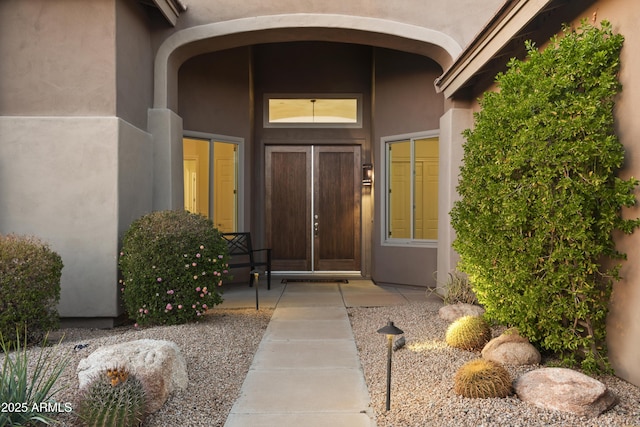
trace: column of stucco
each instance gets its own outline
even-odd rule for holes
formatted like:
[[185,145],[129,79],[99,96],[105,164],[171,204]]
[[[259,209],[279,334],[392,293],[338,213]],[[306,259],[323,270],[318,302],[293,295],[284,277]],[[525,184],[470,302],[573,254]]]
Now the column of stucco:
[[119,236],[122,237],[132,222],[143,215],[152,211],[153,207],[154,148],[151,134],[119,119],[118,185],[118,202]]
[[182,172],[183,153],[182,142],[183,127],[181,117],[169,109],[149,109],[148,122],[149,132],[153,135],[154,153],[153,186],[153,210],[182,209],[184,204],[184,186]]
[[455,268],[459,258],[458,254],[452,249],[452,243],[455,238],[455,232],[451,226],[449,214],[457,197],[457,190],[459,169],[462,164],[464,139],[461,133],[466,129],[472,127],[473,121],[473,114],[471,109],[465,108],[450,108],[440,119],[439,171],[438,239],[437,278],[438,286],[444,286],[447,280],[447,274]]
[[61,317],[85,317],[110,318],[118,316],[117,289],[117,230],[118,120],[112,117],[0,117],[0,134],[2,138],[0,149],[0,233],[15,233],[37,236],[50,244],[51,248],[61,256],[64,264],[61,281],[61,300],[58,310]]

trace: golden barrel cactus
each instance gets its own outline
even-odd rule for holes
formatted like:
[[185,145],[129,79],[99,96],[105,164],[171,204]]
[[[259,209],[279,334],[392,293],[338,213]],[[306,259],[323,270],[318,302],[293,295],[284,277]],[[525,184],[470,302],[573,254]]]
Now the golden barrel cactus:
[[491,330],[487,321],[482,316],[464,316],[453,322],[448,328],[446,332],[445,340],[447,344],[453,347],[465,350],[481,350],[484,345],[491,339]]
[[454,378],[454,390],[456,394],[470,398],[477,398],[508,397],[512,392],[512,379],[508,371],[501,365],[495,362],[484,359],[476,359],[465,364],[458,370]]

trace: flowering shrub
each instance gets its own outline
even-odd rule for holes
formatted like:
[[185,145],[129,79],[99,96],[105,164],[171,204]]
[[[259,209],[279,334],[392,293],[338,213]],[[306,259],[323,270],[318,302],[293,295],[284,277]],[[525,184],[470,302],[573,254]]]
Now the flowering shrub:
[[9,345],[16,340],[16,330],[27,330],[29,340],[39,340],[48,330],[58,327],[59,318],[56,307],[60,297],[60,282],[63,265],[61,257],[44,243],[35,238],[31,237],[12,235],[0,235],[0,333]]
[[202,216],[184,211],[159,211],[144,216],[133,222],[125,235],[119,259],[119,263],[123,277],[120,281],[125,306],[130,318],[135,320],[139,325],[154,324],[178,324],[196,320],[209,309],[222,302],[221,296],[217,289],[228,276],[228,257],[226,243],[210,220]]

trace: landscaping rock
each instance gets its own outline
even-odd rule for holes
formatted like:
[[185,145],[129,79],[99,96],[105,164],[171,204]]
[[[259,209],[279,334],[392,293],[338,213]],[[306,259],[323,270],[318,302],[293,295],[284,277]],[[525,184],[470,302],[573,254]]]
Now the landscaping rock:
[[482,350],[482,358],[489,360],[505,365],[534,365],[539,364],[541,360],[541,356],[538,350],[529,342],[527,338],[521,336],[515,331],[508,331],[488,342]]
[[147,408],[150,413],[159,410],[173,391],[185,389],[188,384],[188,378],[185,360],[178,346],[170,341],[143,339],[102,347],[95,351],[86,358],[80,361],[77,368],[80,390],[89,385],[91,381],[105,369],[118,367],[125,368],[142,382],[147,396]]
[[439,309],[439,317],[446,321],[452,322],[456,320],[461,317],[468,316],[482,316],[485,312],[484,308],[476,305],[463,303],[458,303],[454,304],[446,305]]
[[596,417],[616,404],[616,398],[603,383],[574,370],[562,368],[541,368],[524,374],[514,381],[514,391],[522,401],[534,404],[539,407],[571,413],[579,416]]

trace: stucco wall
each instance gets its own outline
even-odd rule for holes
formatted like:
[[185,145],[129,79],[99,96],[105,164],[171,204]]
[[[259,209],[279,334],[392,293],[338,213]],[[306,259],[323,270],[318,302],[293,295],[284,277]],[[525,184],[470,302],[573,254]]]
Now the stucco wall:
[[[380,138],[401,134],[438,130],[440,126],[439,120],[444,108],[443,95],[435,93],[433,82],[441,72],[441,68],[435,63],[427,58],[385,49],[377,49],[375,57],[375,105],[373,129],[374,152],[378,158],[375,164],[375,173],[380,184],[383,179],[383,159],[379,157],[382,150]],[[396,283],[423,286],[434,286],[434,273],[437,268],[437,249],[405,246],[387,246],[382,244],[383,227],[381,223],[385,197],[381,194],[382,186],[378,184],[375,189],[375,216],[372,234],[372,276],[378,283]]]
[[403,1],[363,0],[289,1],[270,2],[259,0],[247,0],[240,2],[232,0],[189,0],[188,5],[188,13],[183,13],[175,29],[180,29],[192,26],[250,17],[286,14],[336,14],[376,18],[430,28],[448,34],[461,45],[465,45],[475,34],[481,25],[487,21],[504,0],[487,0],[480,2],[476,0],[449,0],[445,2],[433,0],[409,0]]
[[[615,109],[617,135],[625,147],[625,165],[619,176],[625,178],[640,177],[640,122],[638,118],[638,108],[640,108],[640,59],[637,54],[640,47],[640,3],[621,0],[606,0],[599,2],[583,14],[582,18],[589,19],[595,12],[598,21],[605,19],[612,23],[614,31],[623,35],[625,40],[621,56],[621,70],[619,78],[623,88]],[[617,236],[617,246],[620,251],[627,253],[628,258],[623,264],[621,272],[623,280],[615,285],[610,307],[607,334],[610,358],[617,375],[636,385],[640,386],[640,327],[640,252],[640,230],[637,230],[632,236]],[[624,211],[625,217],[632,218],[640,217],[640,206]],[[640,189],[636,189],[636,198],[640,201]]]
[[117,315],[116,293],[117,243],[118,121],[114,118],[59,118],[1,117],[0,132],[2,139],[0,146],[0,232],[34,235],[44,239],[63,258],[62,288],[59,312],[61,316],[82,316],[109,317]]
[[116,89],[117,100],[116,107],[116,115],[141,129],[147,129],[147,110],[153,102],[153,57],[148,16],[138,2],[127,0],[120,0],[116,1],[115,42],[116,48],[115,55]]
[[70,0],[62,1],[40,0],[2,0],[0,4],[0,59],[0,105],[0,115],[41,115],[45,116],[84,115],[113,115],[115,111],[115,87],[116,83],[115,64],[115,8],[112,0]]

